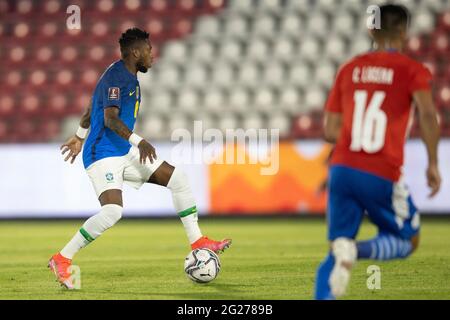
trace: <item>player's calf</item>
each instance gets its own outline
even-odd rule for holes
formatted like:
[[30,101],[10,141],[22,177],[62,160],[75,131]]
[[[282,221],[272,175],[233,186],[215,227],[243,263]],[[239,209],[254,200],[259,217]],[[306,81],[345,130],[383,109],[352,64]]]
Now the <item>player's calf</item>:
[[380,234],[372,240],[357,242],[358,259],[371,259],[384,261],[396,259],[403,259],[411,255],[414,250],[418,247],[419,239],[419,234],[410,239],[406,239],[390,234]]

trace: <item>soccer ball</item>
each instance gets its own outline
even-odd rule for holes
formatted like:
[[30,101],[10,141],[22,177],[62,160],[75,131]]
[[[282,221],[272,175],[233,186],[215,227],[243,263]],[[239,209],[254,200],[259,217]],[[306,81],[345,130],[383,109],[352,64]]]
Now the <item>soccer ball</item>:
[[202,283],[208,283],[216,278],[220,270],[221,266],[220,261],[218,255],[209,249],[204,248],[192,250],[185,259],[184,269],[189,279],[195,282]]

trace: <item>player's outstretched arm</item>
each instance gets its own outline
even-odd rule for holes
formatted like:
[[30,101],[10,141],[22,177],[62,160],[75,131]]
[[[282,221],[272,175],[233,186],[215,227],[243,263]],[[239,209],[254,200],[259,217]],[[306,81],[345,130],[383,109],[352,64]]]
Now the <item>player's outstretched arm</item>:
[[138,148],[140,152],[140,162],[146,164],[146,158],[148,158],[152,164],[156,156],[155,148],[149,143],[141,137],[131,131],[122,121],[119,116],[119,108],[112,106],[104,109],[104,122],[105,126],[113,131],[118,135],[124,139],[129,141],[130,143]]
[[62,155],[70,151],[65,158],[64,161],[71,159],[71,163],[73,163],[76,157],[81,151],[84,140],[86,137],[90,126],[91,110],[92,106],[91,102],[86,109],[80,121],[80,125],[78,129],[76,134],[67,140],[60,148],[62,151]]
[[422,139],[425,143],[428,156],[428,166],[426,174],[428,185],[431,189],[430,197],[432,197],[438,193],[441,183],[441,179],[438,167],[438,157],[437,152],[440,132],[438,121],[437,112],[433,102],[432,95],[430,90],[422,90],[414,92],[413,96],[419,112],[419,120]]

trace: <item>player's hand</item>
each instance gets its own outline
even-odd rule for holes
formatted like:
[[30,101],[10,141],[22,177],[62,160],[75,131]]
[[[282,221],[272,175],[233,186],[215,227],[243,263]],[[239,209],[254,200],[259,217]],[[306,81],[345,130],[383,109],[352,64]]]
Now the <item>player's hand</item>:
[[71,161],[72,165],[77,155],[81,152],[83,141],[83,140],[75,135],[67,140],[60,148],[61,151],[62,149],[62,155],[64,155],[69,151],[70,151],[65,158],[64,161],[71,159]]
[[429,166],[426,172],[427,179],[428,185],[431,189],[431,193],[429,194],[429,198],[431,198],[435,196],[438,192],[440,188],[441,183],[441,179],[438,167],[437,165],[433,164],[434,165],[429,165]]
[[150,162],[153,163],[153,161],[157,159],[155,149],[152,145],[143,139],[138,145],[138,147],[140,154],[140,161],[141,165],[146,163],[146,159],[149,158]]

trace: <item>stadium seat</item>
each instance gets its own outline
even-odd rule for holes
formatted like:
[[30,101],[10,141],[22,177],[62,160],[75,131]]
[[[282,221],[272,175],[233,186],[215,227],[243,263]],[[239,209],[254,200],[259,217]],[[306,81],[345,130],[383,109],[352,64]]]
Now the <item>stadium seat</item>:
[[319,110],[323,109],[324,103],[325,105],[326,97],[325,92],[323,88],[319,86],[312,86],[314,87],[310,87],[305,90],[305,112],[309,112],[315,110]]
[[270,38],[268,39],[273,38],[276,31],[276,22],[275,17],[265,14],[263,15],[257,16],[252,18],[252,28],[251,35],[257,37]]
[[235,77],[233,67],[227,63],[223,62],[215,65],[212,71],[212,82],[220,88],[226,88],[230,87],[233,83]]
[[206,110],[211,113],[220,114],[222,110],[225,101],[225,97],[223,92],[221,90],[217,89],[209,89],[204,93],[203,103],[205,110]]
[[303,103],[302,100],[302,95],[300,91],[296,88],[292,86],[288,86],[290,87],[283,87],[280,94],[279,100],[279,104],[281,108],[284,112],[288,113],[292,116],[297,114],[301,111],[301,107]]
[[274,93],[270,88],[260,87],[254,92],[254,102],[256,109],[262,113],[266,114],[270,114],[271,110],[273,113],[273,109],[275,98]]
[[240,66],[238,73],[237,80],[240,85],[247,88],[252,88],[258,85],[258,80],[260,77],[260,69],[257,64],[248,62]]
[[306,61],[307,62],[311,62],[315,60],[319,57],[321,57],[322,49],[322,44],[318,38],[314,37],[310,37],[303,39],[300,43],[300,48],[299,53],[300,57]]
[[226,132],[227,129],[234,129],[239,128],[238,119],[232,114],[222,114],[218,120],[218,128],[224,132]]
[[303,22],[301,17],[295,13],[289,13],[291,14],[286,14],[282,20],[280,22],[280,33],[286,36],[288,36],[292,38],[299,38],[302,36],[303,32]]
[[196,91],[190,88],[184,88],[179,92],[177,102],[177,108],[181,111],[186,114],[192,115],[196,113],[198,111],[197,109],[199,101],[199,97]]
[[210,41],[205,40],[202,40],[194,42],[191,45],[192,49],[191,50],[191,57],[194,61],[199,62],[206,63],[210,63],[214,60],[215,54],[215,48],[212,42]]
[[201,64],[194,64],[190,65],[187,65],[185,69],[184,78],[184,83],[195,88],[201,88],[205,86],[208,82],[209,80],[208,76],[209,74],[206,68]]
[[290,118],[289,116],[282,113],[276,113],[272,115],[271,115],[268,121],[268,123],[267,127],[270,129],[278,129],[279,131],[280,137],[285,137],[289,136],[291,129],[291,123]]
[[264,66],[262,74],[263,74],[263,78],[262,83],[270,87],[277,88],[283,87],[286,83],[284,78],[285,72],[283,65],[279,63],[275,62],[270,62]]
[[247,57],[251,60],[255,61],[256,62],[262,62],[266,61],[269,55],[269,44],[264,39],[260,38],[255,38],[257,39],[253,39],[247,47]]
[[2,95],[0,98],[0,115],[2,119],[6,119],[13,114],[15,109],[16,101],[15,97],[12,95]]
[[243,86],[238,86],[236,87],[235,87],[230,90],[229,101],[230,108],[234,111],[239,114],[245,114],[250,104],[251,98],[250,92],[242,87]]
[[254,129],[258,130],[259,129],[267,129],[267,126],[264,119],[260,113],[249,113],[244,119],[242,124],[242,128],[245,130]]
[[200,39],[212,39],[216,38],[217,34],[221,34],[220,27],[221,29],[220,22],[218,19],[211,16],[205,16],[200,18],[199,18],[198,22],[195,28],[195,36]]
[[282,37],[282,38],[277,39],[275,43],[273,43],[273,55],[275,59],[284,62],[289,63],[292,58],[296,54],[295,50],[296,42],[295,42],[291,39],[286,37]]
[[224,24],[223,29],[223,34],[225,38],[232,38],[243,39],[247,37],[248,33],[248,23],[246,19],[242,16],[232,16],[226,18],[223,23]]
[[238,63],[242,57],[243,48],[240,42],[236,40],[224,40],[223,42],[219,44],[219,57],[223,60],[232,63]]
[[166,121],[157,114],[152,114],[152,116],[147,118],[141,126],[142,128],[142,132],[143,136],[147,139],[158,139],[163,138],[166,134]]

